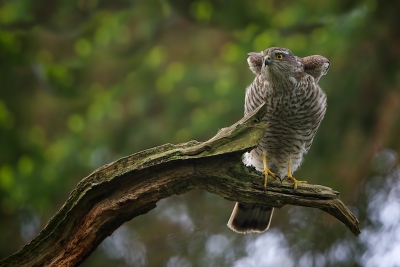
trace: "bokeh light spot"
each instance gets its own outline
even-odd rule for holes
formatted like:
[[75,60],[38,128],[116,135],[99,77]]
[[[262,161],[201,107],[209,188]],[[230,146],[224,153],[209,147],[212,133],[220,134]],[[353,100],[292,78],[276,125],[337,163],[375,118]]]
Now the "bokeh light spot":
[[11,188],[13,184],[13,179],[14,175],[12,167],[9,165],[7,164],[0,167],[0,188],[7,190],[11,189]]
[[18,168],[19,172],[23,175],[30,175],[32,172],[34,168],[34,163],[30,156],[24,155],[19,159],[18,164]]
[[203,21],[207,22],[211,19],[213,11],[213,7],[211,3],[208,1],[195,1],[197,2],[193,2],[190,8],[190,10],[193,16],[199,21]]
[[75,49],[76,53],[80,56],[85,57],[90,55],[92,50],[92,47],[90,43],[87,39],[83,38],[79,38],[75,43]]
[[76,114],[72,114],[74,115],[69,116],[67,124],[68,124],[68,128],[73,132],[77,133],[81,132],[84,128],[85,124],[83,119],[80,115]]

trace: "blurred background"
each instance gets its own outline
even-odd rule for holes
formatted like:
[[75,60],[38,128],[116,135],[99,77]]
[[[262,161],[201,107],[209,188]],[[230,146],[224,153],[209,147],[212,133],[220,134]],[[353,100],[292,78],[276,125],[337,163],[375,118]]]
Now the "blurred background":
[[81,266],[165,266],[169,267],[212,266],[400,266],[400,172],[398,155],[400,151],[400,28],[400,1],[317,1],[264,1],[186,1],[180,0],[136,1],[64,0],[56,1],[2,0],[0,4],[0,259],[10,255],[34,238],[63,204],[78,182],[96,168],[130,154],[166,143],[179,143],[194,140],[204,141],[210,138],[221,128],[231,125],[242,117],[245,88],[254,78],[246,62],[248,52],[258,52],[272,46],[287,47],[300,57],[319,53],[331,61],[330,72],[319,82],[328,96],[328,110],[302,166],[294,176],[311,183],[326,185],[341,192],[341,198],[361,221],[361,235],[357,238],[339,221],[319,210],[287,206],[275,212],[270,230],[262,234],[239,235],[225,227],[235,203],[200,190],[160,201],[156,209],[125,224],[104,241]]

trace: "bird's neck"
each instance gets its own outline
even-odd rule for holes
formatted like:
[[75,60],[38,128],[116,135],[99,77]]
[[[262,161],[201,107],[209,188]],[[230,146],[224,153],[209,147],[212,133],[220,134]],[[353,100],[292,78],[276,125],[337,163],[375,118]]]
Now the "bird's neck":
[[266,78],[269,82],[269,87],[272,92],[277,93],[281,93],[291,91],[296,87],[297,81],[297,80],[294,75],[284,75],[280,76],[276,75],[272,75],[271,73],[266,73],[267,77]]

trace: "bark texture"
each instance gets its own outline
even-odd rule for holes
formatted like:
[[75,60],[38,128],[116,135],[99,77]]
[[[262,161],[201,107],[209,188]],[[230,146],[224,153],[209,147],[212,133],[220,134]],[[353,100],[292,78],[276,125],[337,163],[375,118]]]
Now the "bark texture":
[[233,201],[263,204],[279,208],[287,204],[321,209],[335,217],[342,222],[357,236],[360,232],[358,220],[339,199],[339,192],[320,185],[300,184],[297,190],[293,190],[293,184],[289,182],[281,184],[271,178],[265,191],[263,187],[263,175],[253,169],[245,167],[241,162],[241,154],[257,146],[267,126],[260,122],[266,111],[265,105],[259,108],[233,125],[222,129],[212,138],[205,142],[192,141],[177,145],[167,144],[130,155],[99,168],[81,181],[71,193],[68,200],[35,239],[14,254],[0,261],[0,266],[77,266],[96,249],[99,244],[122,224],[155,208],[158,201],[175,194],[181,194],[194,189],[203,189]]

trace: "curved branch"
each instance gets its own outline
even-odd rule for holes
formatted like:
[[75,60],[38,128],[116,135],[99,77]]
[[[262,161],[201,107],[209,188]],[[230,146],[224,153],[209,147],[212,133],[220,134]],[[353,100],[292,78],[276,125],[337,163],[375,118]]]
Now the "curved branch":
[[231,200],[247,203],[255,203],[278,207],[288,204],[318,208],[341,220],[356,236],[360,233],[358,220],[339,199],[339,193],[327,187],[318,185],[300,184],[297,190],[293,190],[293,184],[282,185],[275,181],[270,181],[266,191],[263,187],[261,174],[254,169],[245,167],[241,162],[241,154],[257,146],[267,127],[260,122],[266,112],[265,105],[259,108],[233,125],[222,129],[211,139],[205,142],[192,141],[176,145],[168,144],[143,151],[123,158],[99,168],[81,181],[71,193],[68,200],[35,239],[16,253],[1,261],[0,266],[76,266],[89,256],[103,240],[124,223],[155,208],[158,201],[175,194],[181,194],[196,188],[203,189]]

